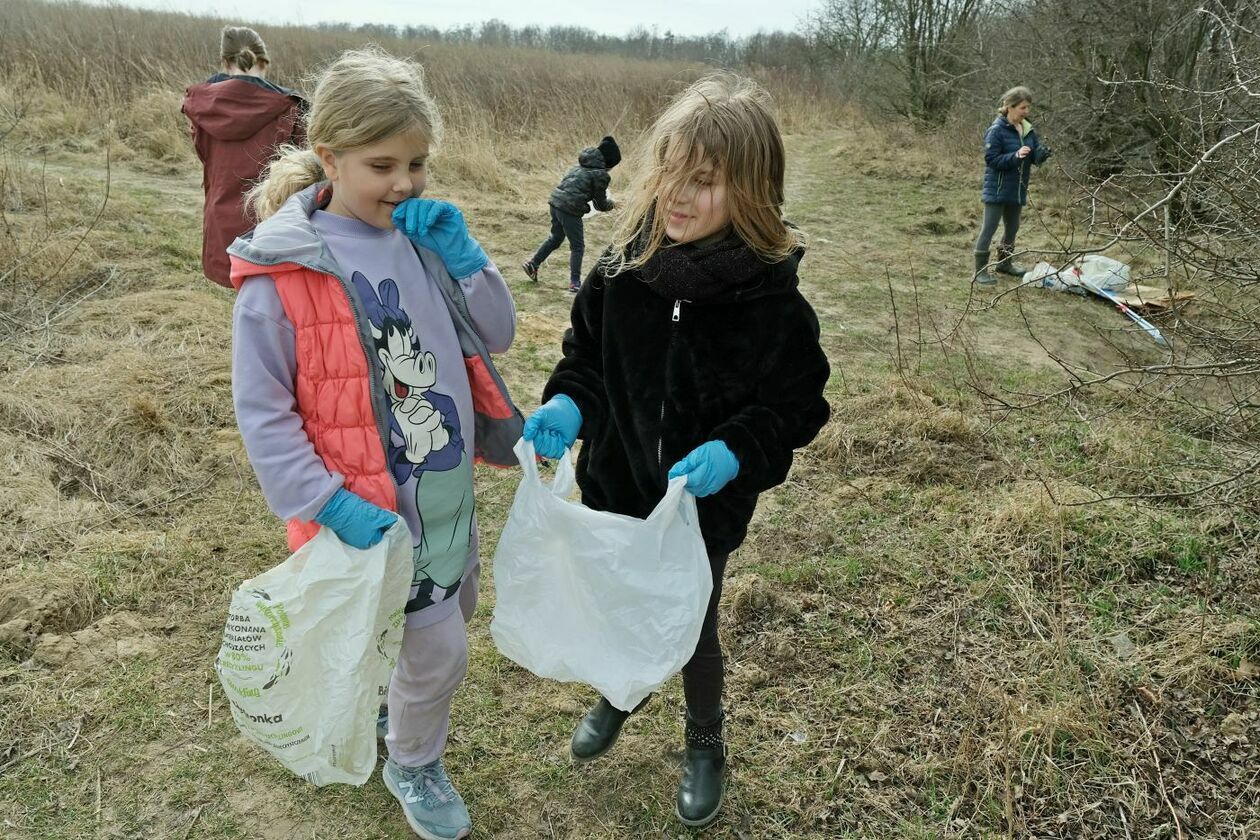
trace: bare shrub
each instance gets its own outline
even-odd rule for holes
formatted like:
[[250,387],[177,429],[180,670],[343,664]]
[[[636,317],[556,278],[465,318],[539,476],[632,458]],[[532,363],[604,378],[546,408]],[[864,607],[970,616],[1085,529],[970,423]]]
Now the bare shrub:
[[[922,123],[939,124],[950,114],[959,94],[959,79],[978,73],[976,28],[987,5],[984,0],[827,0],[813,19],[814,35],[822,48],[832,54],[845,71],[856,72],[871,86],[867,91],[853,90],[868,104]],[[872,65],[886,67],[887,73],[871,72]]]
[[1197,295],[1192,306],[1165,315],[1158,325],[1170,344],[1164,356],[1153,361],[1147,344],[1111,342],[1118,363],[1110,367],[1063,363],[1067,381],[1053,393],[993,396],[1000,406],[1069,405],[1086,420],[1116,415],[1176,429],[1202,447],[1187,446],[1182,463],[1146,466],[1141,489],[1118,493],[1155,501],[1251,509],[1260,501],[1260,420],[1254,410],[1260,400],[1260,165],[1260,41],[1248,25],[1260,10],[1253,1],[1231,10],[1202,8],[1177,26],[1212,35],[1200,35],[1198,71],[1187,79],[1169,74],[1107,79],[1117,97],[1145,103],[1140,112],[1149,120],[1164,122],[1162,114],[1173,113],[1179,125],[1175,154],[1153,149],[1128,161],[1122,171],[1077,180],[1081,208],[1087,211],[1087,228],[1061,244],[1065,255],[1119,248],[1134,255],[1135,281],[1165,291],[1192,289]]
[[108,174],[103,196],[82,195],[56,179],[51,184],[42,169],[14,155],[9,143],[21,127],[27,109],[17,104],[11,89],[0,87],[0,111],[14,115],[10,130],[0,140],[0,345],[20,335],[28,335],[47,328],[66,311],[108,282],[111,274],[92,269],[91,248],[85,240],[100,219],[108,199]]

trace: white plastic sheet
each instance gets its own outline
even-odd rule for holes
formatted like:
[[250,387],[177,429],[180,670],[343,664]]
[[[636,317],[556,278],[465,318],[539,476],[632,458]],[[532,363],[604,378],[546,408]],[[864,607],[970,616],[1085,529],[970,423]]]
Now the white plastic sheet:
[[1131,270],[1128,265],[1117,260],[1096,254],[1088,254],[1061,268],[1046,262],[1039,262],[1024,276],[1024,281],[1029,284],[1062,291],[1071,291],[1083,294],[1092,289],[1120,292],[1130,286]]
[[539,476],[532,444],[521,440],[515,450],[524,472],[493,561],[496,604],[490,631],[501,653],[541,677],[590,684],[615,706],[628,711],[680,670],[694,652],[712,588],[711,570],[699,527],[694,497],[685,491],[683,477],[671,481],[663,499],[646,519],[596,511],[568,499],[576,482],[569,452],[561,458],[550,487]]
[[405,604],[413,573],[411,537],[401,518],[375,547],[360,551],[343,543],[326,527],[281,564],[243,583],[233,595],[222,644],[215,666],[239,730],[296,774],[319,786],[334,783],[363,784],[370,776],[377,762],[375,720],[402,642]]

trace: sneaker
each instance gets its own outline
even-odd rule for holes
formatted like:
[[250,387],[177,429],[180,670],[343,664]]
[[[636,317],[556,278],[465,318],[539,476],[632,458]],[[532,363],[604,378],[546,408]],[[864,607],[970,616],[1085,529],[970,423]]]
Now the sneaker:
[[569,292],[575,294],[580,291],[581,287],[580,282],[575,282],[571,281],[568,288]]
[[386,787],[402,805],[407,822],[418,835],[426,840],[455,840],[469,836],[472,829],[470,818],[465,804],[448,777],[440,758],[429,764],[413,768],[403,767],[388,759],[381,774]]
[[525,261],[521,266],[524,272],[532,282],[538,282],[538,268],[530,261]]
[[376,735],[378,739],[383,741],[387,736],[389,731],[389,720],[387,708],[383,706],[379,708],[376,724]]

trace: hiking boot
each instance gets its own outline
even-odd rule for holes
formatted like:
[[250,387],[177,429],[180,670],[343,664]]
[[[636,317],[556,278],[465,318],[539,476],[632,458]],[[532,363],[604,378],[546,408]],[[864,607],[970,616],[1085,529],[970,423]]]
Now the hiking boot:
[[686,726],[686,747],[682,776],[677,793],[676,812],[678,819],[686,826],[696,828],[707,826],[718,816],[724,798],[726,753],[722,735],[723,721],[707,726],[698,726],[688,719]]
[[531,281],[538,282],[538,267],[531,261],[526,260],[522,265],[522,269]]
[[999,261],[996,266],[996,271],[1009,275],[1022,278],[1029,269],[1013,262],[1013,246],[1010,248],[1003,246],[998,249]]
[[463,800],[455,790],[439,758],[429,764],[412,768],[403,767],[388,759],[381,774],[386,787],[402,805],[407,822],[418,835],[426,840],[455,840],[469,836],[472,829],[470,818]]
[[611,705],[605,698],[601,697],[599,701],[582,719],[575,730],[571,740],[571,758],[578,763],[585,763],[600,757],[610,750],[619,736],[621,729],[629,714]]
[[975,272],[973,276],[973,280],[976,285],[989,286],[995,285],[997,281],[995,277],[989,273],[988,267],[990,252],[975,252]]

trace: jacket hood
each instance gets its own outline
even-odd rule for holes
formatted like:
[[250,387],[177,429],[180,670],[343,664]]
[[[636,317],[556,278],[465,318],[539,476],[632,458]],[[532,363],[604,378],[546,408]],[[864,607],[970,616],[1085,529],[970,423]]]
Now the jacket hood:
[[[342,271],[326,244],[315,229],[311,218],[315,211],[327,208],[332,195],[331,183],[321,182],[303,189],[289,198],[277,212],[237,238],[227,249],[231,265],[231,284],[238,290],[245,280],[260,274],[275,275],[284,271],[306,268],[323,273],[344,276]],[[426,271],[432,276],[445,272],[441,259],[432,251],[412,243]]]
[[589,147],[582,150],[579,156],[579,165],[586,168],[606,169],[607,168],[603,153],[596,147]]
[[219,140],[236,141],[247,139],[288,111],[300,98],[293,94],[282,93],[280,88],[259,85],[233,78],[220,81],[208,81],[188,87],[181,110],[201,129]]
[[321,183],[309,186],[288,199],[277,212],[237,238],[228,249],[232,264],[231,277],[233,286],[239,289],[242,283],[251,276],[272,273],[275,266],[295,264],[330,273],[337,273],[336,263],[326,245],[315,230],[311,220],[312,214],[324,204],[330,195],[324,191],[327,184]]

